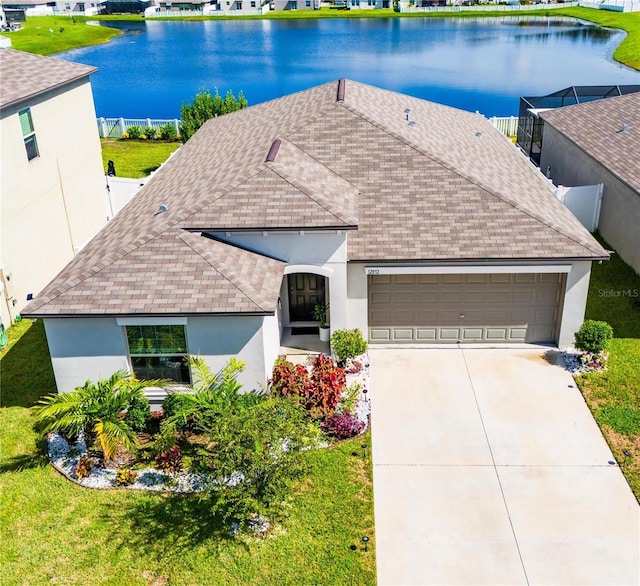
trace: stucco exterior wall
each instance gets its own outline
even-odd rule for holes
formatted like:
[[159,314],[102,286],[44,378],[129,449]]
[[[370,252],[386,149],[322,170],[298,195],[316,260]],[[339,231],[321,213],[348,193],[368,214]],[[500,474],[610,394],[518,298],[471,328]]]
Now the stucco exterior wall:
[[[234,356],[246,362],[246,368],[239,378],[246,391],[256,389],[265,384],[279,350],[278,322],[275,316],[248,316],[244,317],[228,316],[200,316],[185,318],[160,318],[155,322],[163,324],[186,322],[187,349],[190,354],[202,357],[213,371],[218,371]],[[60,392],[70,391],[88,380],[94,381],[108,377],[119,369],[131,370],[124,326],[118,324],[117,318],[48,318],[44,320],[57,387]],[[137,322],[146,325],[155,323],[153,318],[143,318]]]
[[329,324],[332,330],[346,328],[348,319],[347,302],[347,270],[346,266],[347,250],[347,232],[318,232],[216,233],[215,236],[229,242],[285,261],[287,265],[280,296],[282,308],[281,322],[286,328],[290,325],[288,309],[288,293],[286,283],[286,275],[292,273],[313,273],[323,275],[328,281],[328,300],[330,304]]
[[640,195],[548,124],[545,124],[540,167],[544,173],[549,167],[549,176],[556,185],[572,186],[602,184],[604,185],[599,224],[599,232],[627,263],[640,273]]
[[574,343],[574,335],[583,323],[589,286],[591,267],[591,261],[573,262],[571,270],[567,275],[566,279],[565,294],[558,340],[558,347],[563,348],[568,347],[572,347]]
[[[26,294],[36,295],[73,257],[77,248],[93,237],[106,222],[110,213],[101,156],[101,149],[95,121],[95,112],[90,82],[85,78],[55,91],[48,92],[14,107],[3,109],[0,124],[0,139],[2,174],[0,182],[0,264],[5,276],[8,296],[12,298],[10,303],[2,303],[2,317],[5,324],[15,317],[27,303]],[[40,156],[28,161],[18,111],[30,106]]]

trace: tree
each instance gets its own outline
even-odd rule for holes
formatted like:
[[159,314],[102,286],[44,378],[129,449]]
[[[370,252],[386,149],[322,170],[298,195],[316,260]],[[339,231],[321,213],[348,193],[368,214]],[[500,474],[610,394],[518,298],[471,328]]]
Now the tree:
[[216,87],[214,96],[209,90],[203,90],[196,95],[192,102],[186,104],[182,103],[181,110],[180,137],[183,143],[187,141],[204,123],[208,119],[242,109],[247,107],[248,103],[241,91],[235,96],[231,90],[228,90],[224,97],[220,96]]
[[316,447],[323,436],[316,425],[309,420],[303,407],[295,399],[272,396],[241,411],[226,414],[216,419],[207,431],[212,440],[201,460],[201,464],[213,480],[209,486],[211,491],[214,511],[228,521],[235,521],[241,526],[245,525],[253,514],[271,518],[277,516],[293,482],[303,474],[308,466],[303,452],[310,447]]
[[83,431],[88,446],[97,443],[103,453],[104,459],[109,460],[113,458],[121,447],[131,451],[137,447],[136,435],[126,418],[127,411],[134,406],[146,403],[143,391],[144,387],[160,385],[163,381],[139,381],[123,369],[113,374],[109,379],[101,380],[96,383],[88,381],[81,387],[77,387],[74,391],[58,394],[52,394],[39,401],[35,411],[35,420],[34,427],[38,432],[45,433],[59,431],[75,436]]

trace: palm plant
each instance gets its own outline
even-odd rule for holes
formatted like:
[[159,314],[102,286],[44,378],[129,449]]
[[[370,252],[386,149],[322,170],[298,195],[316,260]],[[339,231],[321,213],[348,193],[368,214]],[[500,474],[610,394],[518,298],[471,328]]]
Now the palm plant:
[[214,373],[200,356],[189,356],[187,361],[191,369],[194,382],[191,386],[193,393],[184,395],[184,399],[178,404],[176,412],[166,420],[166,425],[175,425],[179,428],[183,428],[188,425],[201,430],[206,430],[214,419],[223,413],[227,413],[235,408],[239,409],[259,401],[259,396],[254,393],[239,393],[242,386],[237,380],[238,375],[244,370],[245,362],[232,357],[222,370]]
[[88,381],[81,387],[77,387],[74,391],[58,394],[52,394],[39,401],[34,414],[35,418],[34,428],[39,432],[44,433],[59,431],[75,436],[82,431],[89,445],[97,443],[106,461],[112,459],[121,447],[131,451],[137,447],[136,435],[123,416],[133,403],[144,399],[143,388],[160,385],[163,381],[139,381],[126,371],[122,370],[115,373],[109,378],[96,382]]

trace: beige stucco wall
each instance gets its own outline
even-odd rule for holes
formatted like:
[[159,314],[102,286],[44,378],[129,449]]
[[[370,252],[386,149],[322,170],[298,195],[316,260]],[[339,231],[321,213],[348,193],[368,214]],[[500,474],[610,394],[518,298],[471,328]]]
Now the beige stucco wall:
[[[13,300],[0,299],[0,311],[4,323],[8,324],[27,303],[26,297],[30,292],[35,296],[72,258],[76,249],[86,243],[106,222],[110,213],[101,158],[101,150],[95,119],[95,111],[89,79],[85,78],[58,90],[51,91],[2,111],[0,122],[0,153],[1,169],[0,192],[0,267],[4,274],[7,293]],[[28,161],[17,111],[30,106],[40,156]]]

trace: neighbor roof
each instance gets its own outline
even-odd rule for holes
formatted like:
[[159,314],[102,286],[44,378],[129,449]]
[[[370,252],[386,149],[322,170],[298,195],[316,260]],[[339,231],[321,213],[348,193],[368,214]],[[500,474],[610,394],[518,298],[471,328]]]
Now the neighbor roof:
[[5,108],[31,99],[45,92],[71,83],[76,80],[86,77],[97,71],[96,67],[89,66],[4,48],[0,50],[0,77],[3,81],[0,85],[0,108]]
[[[225,245],[197,234],[273,230],[348,230],[348,257],[350,261],[523,261],[606,258],[607,253],[556,198],[548,182],[484,117],[344,79],[209,120],[148,182],[126,207],[98,234],[23,313],[37,315],[172,313],[212,313],[246,311],[228,289],[218,289],[217,275],[202,264],[203,257],[214,271],[226,274],[219,264],[226,263]],[[284,266],[277,260],[258,257],[254,270],[267,271],[270,277],[260,284],[261,302],[248,295],[265,312],[275,311]],[[184,232],[193,231],[189,249],[185,247]],[[250,278],[250,272],[239,272],[237,284]],[[218,292],[205,303],[199,300],[211,290]],[[146,298],[134,303],[133,291]],[[169,211],[157,213],[162,203]],[[170,291],[162,291],[163,278]]]
[[623,96],[555,109],[540,114],[543,120],[574,143],[588,155],[600,163],[638,193],[640,193],[640,93],[633,93]]

